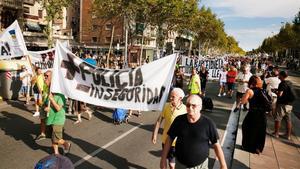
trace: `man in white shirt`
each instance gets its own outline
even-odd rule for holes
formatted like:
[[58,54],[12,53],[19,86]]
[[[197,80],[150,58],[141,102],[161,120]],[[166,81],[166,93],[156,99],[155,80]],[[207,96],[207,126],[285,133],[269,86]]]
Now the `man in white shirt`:
[[[249,70],[249,67],[245,66],[242,67],[242,72],[239,72],[236,80],[237,84],[237,88],[236,101],[236,109],[235,107],[234,112],[236,112],[240,109],[241,99],[246,92],[246,91],[248,88],[248,82],[250,78],[252,75]],[[244,110],[246,111],[247,109],[246,105],[244,105]]]
[[31,78],[32,75],[29,73],[26,67],[27,66],[22,66],[22,72],[20,74],[20,80],[22,80],[22,84],[21,91],[24,97],[26,97],[26,104],[29,104],[30,96],[29,98],[29,93]]
[[268,93],[269,96],[272,96],[272,113],[274,113],[276,107],[277,95],[277,90],[279,85],[281,81],[280,80],[276,74],[276,73],[274,70],[272,73],[271,71],[271,76],[265,79],[265,83],[267,84],[267,88],[266,89]]
[[227,80],[227,72],[225,66],[221,72],[220,71],[219,77],[220,87],[218,97],[219,97],[223,96],[221,95],[226,96],[225,88]]

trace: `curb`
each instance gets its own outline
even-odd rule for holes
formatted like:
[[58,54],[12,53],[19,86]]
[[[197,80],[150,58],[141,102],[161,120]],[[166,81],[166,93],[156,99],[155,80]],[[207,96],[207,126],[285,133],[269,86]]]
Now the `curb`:
[[231,169],[249,169],[250,167],[250,153],[247,152],[241,149],[242,145],[242,123],[247,113],[247,112],[242,111],[240,110],[239,124],[237,132],[235,146],[234,151],[232,164]]

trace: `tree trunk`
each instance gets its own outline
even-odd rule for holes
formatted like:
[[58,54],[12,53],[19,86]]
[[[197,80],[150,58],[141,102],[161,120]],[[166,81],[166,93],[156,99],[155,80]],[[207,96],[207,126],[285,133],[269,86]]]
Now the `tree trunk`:
[[53,41],[53,37],[52,24],[53,23],[51,19],[48,23],[47,27],[48,26],[47,30],[48,28],[47,33],[47,34],[48,38],[47,36],[48,40],[48,49],[52,48]]
[[144,29],[142,32],[142,37],[141,50],[140,55],[139,64],[141,67],[142,63],[142,60],[143,50],[144,36]]
[[198,54],[199,59],[201,55],[201,49],[200,40],[198,43],[198,51],[199,49]]
[[107,59],[107,66],[109,69],[109,63],[110,55],[112,47],[112,45],[114,37],[114,26],[113,24],[111,36],[111,40],[108,54]]
[[188,54],[189,58],[191,56],[192,46],[192,40],[190,40],[190,44]]

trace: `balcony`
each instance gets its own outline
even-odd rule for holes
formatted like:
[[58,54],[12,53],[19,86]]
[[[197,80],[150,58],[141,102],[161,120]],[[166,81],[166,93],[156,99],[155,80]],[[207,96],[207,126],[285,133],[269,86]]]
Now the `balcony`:
[[36,0],[24,0],[24,2],[25,4],[34,5],[35,1]]
[[0,0],[0,6],[11,8],[18,9],[22,9],[23,7],[23,0]]

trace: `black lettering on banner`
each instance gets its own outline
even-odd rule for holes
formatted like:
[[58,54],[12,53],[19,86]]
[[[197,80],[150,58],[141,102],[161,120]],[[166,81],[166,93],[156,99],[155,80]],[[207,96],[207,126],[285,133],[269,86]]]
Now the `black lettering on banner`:
[[166,89],[164,86],[162,86],[160,92],[159,98],[159,102],[160,102],[164,93]]
[[101,81],[101,73],[105,70],[101,69],[96,69],[92,74],[93,78],[93,82],[97,85],[100,85]]
[[135,70],[133,69],[129,71],[129,86],[133,86],[133,77],[132,72]]
[[117,72],[115,79],[116,77],[116,87],[121,89],[125,88],[128,84],[127,82],[123,82],[121,85],[120,79],[120,75],[123,73],[129,72],[127,71],[129,70],[121,70],[118,74]]
[[100,100],[102,98],[104,93],[104,89],[100,87],[100,90],[97,88],[96,87],[95,98],[97,98],[97,95]]
[[112,95],[113,89],[108,88],[107,90],[106,88],[106,93],[108,93],[108,95],[104,95],[104,99],[107,100],[111,99]]
[[133,99],[134,95],[134,88],[130,89],[129,88],[126,96],[127,101],[131,101]]
[[146,96],[146,89],[144,85],[143,84],[143,89],[142,98],[142,102],[145,102]]
[[122,89],[115,89],[114,92],[113,96],[111,100],[116,101],[117,101],[119,93],[121,90]]
[[64,77],[70,80],[73,80],[76,72],[79,73],[80,73],[80,69],[76,66],[73,59],[75,59],[75,56],[71,55],[73,54],[67,53],[68,61],[64,60],[61,63],[61,67],[67,69],[66,76]]
[[79,67],[81,71],[82,78],[85,82],[86,78],[85,74],[91,74],[93,69],[95,68],[89,64],[85,62],[81,62],[79,65]]
[[135,90],[135,103],[138,102],[140,102],[140,98],[139,95],[141,91],[141,88],[140,87],[136,87]]
[[118,97],[119,100],[121,101],[125,100],[126,96],[126,94],[128,91],[128,89],[124,88],[126,89],[123,89]]
[[159,89],[155,88],[155,92],[153,100],[153,103],[151,104],[155,104],[159,102],[158,90]]
[[143,81],[143,77],[142,73],[141,68],[138,68],[135,73],[135,81],[134,86],[137,86],[142,85]]
[[120,71],[118,70],[114,70],[112,74],[110,76],[110,78],[109,76],[111,86],[109,87],[115,87],[115,79],[114,81],[115,75]]
[[10,56],[11,55],[9,50],[7,49],[3,46],[1,46],[1,55],[4,56]]
[[217,69],[212,69],[212,78],[218,78],[219,76],[219,71],[221,70]]
[[82,91],[88,93],[91,87],[90,87],[86,85],[81,84],[77,84],[76,89],[80,91]]
[[104,70],[104,71],[101,75],[100,77],[101,81],[101,85],[107,87],[109,87],[109,83],[106,83],[105,78],[105,74],[106,74],[110,71],[108,70]]
[[151,103],[153,100],[153,93],[150,88],[147,88],[147,104],[151,104]]

